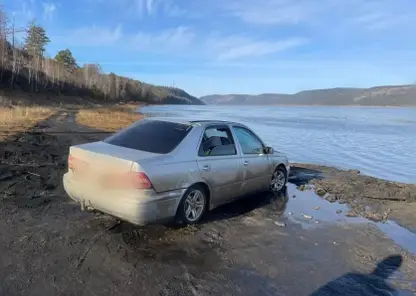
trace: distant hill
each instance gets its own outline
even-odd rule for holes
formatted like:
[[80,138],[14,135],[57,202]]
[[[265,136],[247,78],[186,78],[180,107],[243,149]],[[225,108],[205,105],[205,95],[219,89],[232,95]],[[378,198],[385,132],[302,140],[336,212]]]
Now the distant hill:
[[397,86],[379,86],[365,89],[361,88],[339,88],[310,90],[302,91],[295,94],[263,94],[255,95],[239,94],[217,95],[210,95],[201,97],[200,100],[207,104],[228,105],[340,105],[379,106],[416,106],[416,86],[410,85],[401,85]]

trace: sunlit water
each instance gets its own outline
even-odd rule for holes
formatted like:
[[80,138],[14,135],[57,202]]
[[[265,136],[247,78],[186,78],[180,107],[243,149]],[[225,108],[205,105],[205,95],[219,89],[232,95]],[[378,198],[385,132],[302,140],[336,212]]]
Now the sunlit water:
[[385,179],[410,183],[416,183],[416,108],[379,108],[357,107],[300,107],[278,106],[198,106],[165,105],[161,106],[153,106],[141,108],[141,112],[154,116],[169,116],[187,119],[217,119],[234,121],[246,124],[261,136],[268,145],[272,146],[277,150],[286,153],[292,162],[323,164],[348,169],[358,169],[364,174],[370,175]]

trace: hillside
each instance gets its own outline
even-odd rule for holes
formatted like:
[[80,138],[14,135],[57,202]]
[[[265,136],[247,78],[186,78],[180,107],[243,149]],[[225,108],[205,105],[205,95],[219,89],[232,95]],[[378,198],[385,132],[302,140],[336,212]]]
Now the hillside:
[[91,101],[102,103],[108,103],[124,101],[137,102],[148,104],[205,104],[181,89],[164,86],[159,86],[120,76],[113,73],[105,74],[99,64],[84,64],[80,67],[69,49],[60,50],[54,58],[46,57],[45,48],[51,41],[48,37],[44,28],[33,22],[23,31],[27,34],[22,42],[18,41],[11,23],[0,6],[0,91],[0,97],[4,96],[13,103],[14,94],[18,93],[30,98],[33,103],[45,103],[38,98],[47,97],[46,103],[74,103],[74,99],[79,103]]
[[[69,69],[52,59],[45,58],[41,60],[34,61],[22,51],[8,47],[9,51],[5,54],[9,57],[4,59],[2,65],[0,65],[0,89],[9,92],[14,92],[25,93],[34,98],[39,95],[48,96],[50,103],[74,103],[72,98],[76,97],[80,101],[92,101],[106,103],[123,101],[138,102],[149,104],[195,104],[200,105],[205,103],[181,89],[154,85],[129,78],[116,75],[114,73],[106,74],[102,73],[99,65],[85,65],[81,68]],[[20,56],[17,62],[12,58],[16,53]]]
[[249,95],[243,94],[213,95],[205,96],[200,98],[205,104],[232,105],[348,105],[371,106],[416,106],[416,87],[412,85],[401,85],[397,86],[379,86],[365,89],[357,88],[339,88],[301,91],[295,94],[271,94]]

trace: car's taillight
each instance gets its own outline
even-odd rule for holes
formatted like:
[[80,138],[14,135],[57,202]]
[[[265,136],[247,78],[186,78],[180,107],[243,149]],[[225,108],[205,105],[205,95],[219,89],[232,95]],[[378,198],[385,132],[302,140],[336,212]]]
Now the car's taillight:
[[72,155],[69,155],[68,158],[68,168],[70,169],[74,169],[76,160]]
[[148,189],[152,188],[152,185],[148,177],[142,172],[132,172],[131,175],[132,184],[134,188],[139,189]]
[[84,169],[86,165],[87,164],[83,161],[76,158],[71,155],[69,155],[68,158],[68,168],[72,170],[78,169],[76,170]]

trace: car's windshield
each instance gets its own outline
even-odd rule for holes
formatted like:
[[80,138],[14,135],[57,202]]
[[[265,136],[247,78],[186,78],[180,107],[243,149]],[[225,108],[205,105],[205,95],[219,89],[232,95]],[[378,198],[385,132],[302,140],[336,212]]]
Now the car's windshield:
[[161,154],[165,154],[170,152],[178,146],[181,141],[182,141],[192,128],[192,126],[184,124],[165,121],[153,120],[143,120],[138,122],[126,129],[121,131],[106,139],[103,141],[109,144],[123,147],[138,150]]

